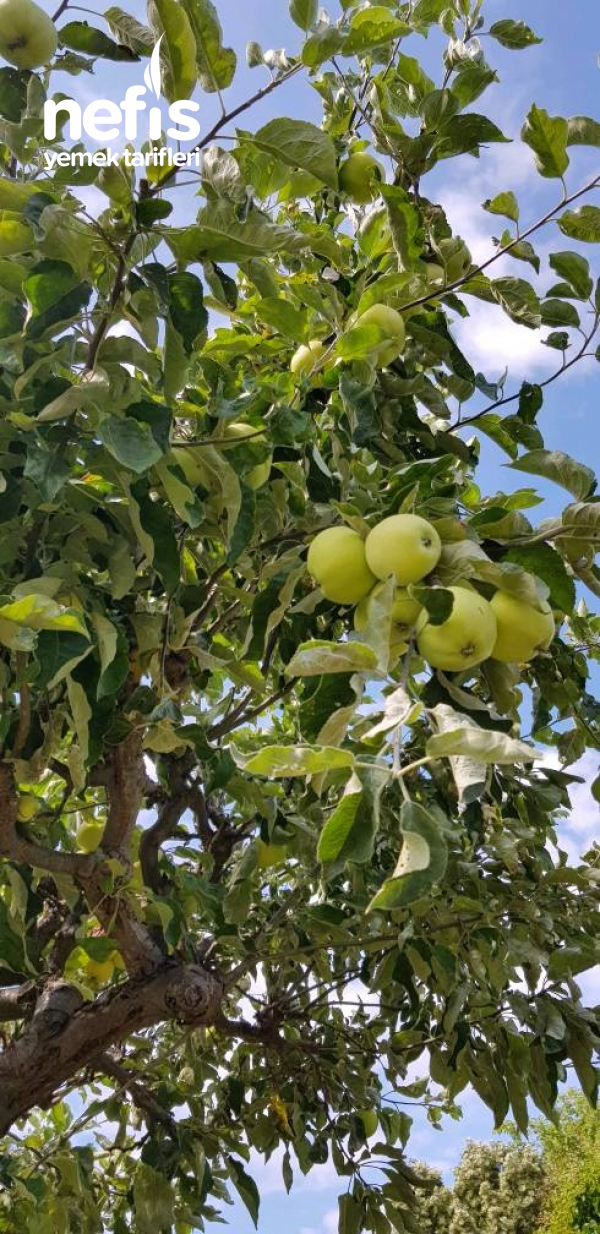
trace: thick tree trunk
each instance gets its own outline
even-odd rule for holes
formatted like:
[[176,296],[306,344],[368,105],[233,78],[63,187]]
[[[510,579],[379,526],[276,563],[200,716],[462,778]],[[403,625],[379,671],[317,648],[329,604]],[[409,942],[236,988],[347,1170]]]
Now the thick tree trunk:
[[61,979],[48,985],[40,999],[34,1015],[20,1038],[14,1041],[0,1057],[0,1092],[2,1096],[0,1116],[0,1135],[5,1134],[15,1121],[27,1115],[34,1107],[47,1105],[62,1084],[72,1079],[94,1059],[132,1033],[167,1020],[174,1020],[194,1025],[211,1024],[218,1018],[223,991],[220,983],[214,975],[197,965],[168,964],[147,978],[133,979],[107,992],[91,1003],[84,1003],[79,993]]

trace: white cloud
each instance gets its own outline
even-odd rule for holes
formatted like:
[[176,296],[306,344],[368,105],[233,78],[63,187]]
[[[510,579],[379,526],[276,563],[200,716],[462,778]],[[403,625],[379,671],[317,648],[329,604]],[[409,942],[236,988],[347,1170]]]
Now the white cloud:
[[327,1234],[337,1234],[338,1228],[338,1209],[332,1209],[326,1213],[323,1222],[323,1231]]

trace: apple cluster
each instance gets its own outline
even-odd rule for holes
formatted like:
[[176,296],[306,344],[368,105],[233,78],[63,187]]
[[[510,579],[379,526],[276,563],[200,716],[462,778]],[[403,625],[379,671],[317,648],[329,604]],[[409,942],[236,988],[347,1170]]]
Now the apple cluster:
[[453,603],[449,617],[436,623],[410,589],[430,577],[442,554],[442,543],[435,526],[416,514],[401,513],[382,519],[365,538],[347,526],[333,526],[319,533],[311,542],[307,562],[308,571],[327,599],[340,605],[355,606],[354,625],[357,631],[367,630],[374,616],[373,602],[388,579],[393,576],[396,586],[391,612],[390,660],[393,664],[408,650],[409,640],[414,638],[420,654],[432,667],[447,672],[461,672],[475,667],[490,657],[508,663],[525,663],[550,646],[555,634],[554,616],[549,605],[541,600],[538,609],[508,592],[497,590],[489,602],[468,582],[445,589],[451,593]]

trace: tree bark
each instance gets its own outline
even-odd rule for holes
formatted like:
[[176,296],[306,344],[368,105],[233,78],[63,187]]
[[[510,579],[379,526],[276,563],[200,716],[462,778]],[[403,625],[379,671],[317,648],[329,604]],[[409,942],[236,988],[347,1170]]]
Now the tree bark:
[[0,1091],[2,1095],[0,1118],[0,1135],[5,1134],[15,1121],[25,1116],[35,1107],[48,1104],[62,1084],[72,1079],[93,1060],[130,1034],[169,1019],[195,1026],[211,1024],[218,1020],[224,988],[214,975],[201,967],[167,962],[160,970],[145,978],[132,979],[104,993],[94,1002],[84,1003],[79,992],[60,979],[48,984],[22,1037],[13,1041],[0,1057]]

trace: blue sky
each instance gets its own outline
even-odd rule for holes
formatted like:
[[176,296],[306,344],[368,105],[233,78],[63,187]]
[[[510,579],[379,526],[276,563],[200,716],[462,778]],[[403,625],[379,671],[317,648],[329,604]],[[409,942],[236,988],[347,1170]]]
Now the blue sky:
[[[508,135],[517,139],[511,145],[491,147],[478,162],[466,156],[435,173],[427,183],[427,195],[442,202],[455,231],[467,240],[475,257],[482,260],[492,252],[491,238],[502,224],[481,210],[481,202],[498,190],[513,188],[520,201],[523,221],[534,222],[556,199],[557,185],[540,179],[534,171],[531,153],[517,140],[522,121],[533,100],[555,115],[587,114],[598,117],[600,16],[597,0],[577,0],[567,5],[549,0],[485,0],[486,23],[508,16],[523,18],[545,39],[543,44],[526,52],[510,53],[486,40],[487,57],[498,70],[502,81],[485,96],[485,106]],[[512,325],[498,309],[481,304],[457,331],[472,362],[494,380],[508,367],[511,391],[524,379],[540,380],[556,366],[556,353],[543,348],[536,333]],[[337,1182],[331,1168],[323,1166],[297,1185],[289,1199],[284,1192],[278,1160],[266,1165],[258,1162],[254,1172],[263,1198],[259,1234],[278,1234],[285,1221],[294,1234],[331,1234],[337,1230]],[[599,438],[597,362],[589,359],[549,390],[541,419],[548,448],[560,449],[599,469]],[[226,42],[235,47],[242,68],[225,100],[230,107],[262,85],[265,71],[245,69],[244,46],[252,38],[265,47],[298,48],[299,32],[289,20],[287,0],[220,0]],[[433,1130],[417,1110],[410,1152],[450,1173],[467,1138],[489,1138],[492,1119],[474,1093],[464,1095],[462,1121],[445,1123],[441,1132]],[[101,66],[96,77],[56,77],[55,88],[74,94],[84,105],[96,97],[111,97],[118,101],[127,85],[140,81],[140,65]],[[318,99],[302,79],[296,79],[266,100],[247,123],[256,125],[280,115],[319,120]],[[563,826],[561,841],[574,857],[585,849],[597,828],[597,809],[585,784],[575,790],[573,815]],[[505,469],[506,457],[486,440],[478,482],[485,492],[512,491],[527,482],[523,476]],[[567,181],[572,189],[582,184],[598,162],[598,151],[575,151]],[[429,73],[439,81],[441,38],[435,35],[412,54],[422,54]],[[180,188],[173,193],[178,223],[193,220],[196,207],[192,189]],[[544,486],[545,505],[538,509],[541,518],[561,510],[568,500],[560,489]],[[236,1234],[250,1234],[253,1225],[237,1204],[227,1215]],[[536,244],[541,255],[560,245],[555,225],[543,231]],[[218,114],[214,98],[196,96],[202,107],[203,130],[208,129]],[[143,20],[146,6],[141,0],[123,0],[123,7]],[[580,770],[590,781],[597,761],[587,755]],[[520,265],[506,258],[503,272],[521,274]],[[585,982],[587,995],[599,1001],[598,983]],[[541,274],[540,289],[547,289],[551,282],[547,271]],[[72,19],[93,21],[86,13],[73,12]],[[600,274],[598,257],[588,249],[587,254]],[[336,0],[327,5],[333,16],[339,14]],[[93,10],[95,0],[83,0]],[[44,0],[49,12],[56,5]],[[94,190],[87,200],[94,205]]]

